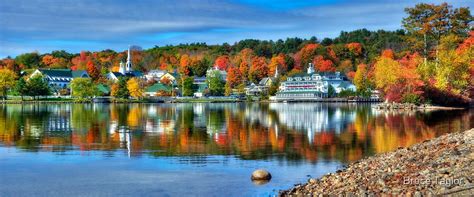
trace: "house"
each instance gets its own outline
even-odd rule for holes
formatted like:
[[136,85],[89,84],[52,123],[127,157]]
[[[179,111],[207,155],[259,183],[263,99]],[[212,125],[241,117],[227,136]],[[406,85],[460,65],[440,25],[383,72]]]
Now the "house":
[[176,84],[177,75],[176,71],[175,73],[171,73],[165,70],[151,70],[146,74],[144,76],[148,82],[153,80],[158,82],[166,78],[171,82],[174,84]]
[[278,76],[278,68],[277,68],[273,77],[268,77],[262,78],[258,84],[255,84],[253,83],[245,88],[246,92],[246,95],[253,96],[267,95],[270,87],[273,83],[276,83]]
[[253,96],[257,96],[264,95],[268,94],[268,86],[261,85],[257,85],[253,83],[252,84],[246,87],[245,90],[246,95]]
[[[164,93],[168,93],[168,95],[171,95],[172,93],[172,88],[171,86],[160,83],[156,83],[152,85],[145,89],[145,95],[148,96],[159,96],[157,95],[161,92]],[[165,95],[160,95],[163,96]]]
[[89,78],[89,77],[88,73],[84,70],[59,69],[37,69],[31,74],[29,78],[33,77],[39,74],[41,74],[42,75],[44,80],[48,82],[48,84],[55,93],[57,93],[62,89],[69,89],[70,82],[75,78]]
[[177,81],[176,79],[178,78],[177,73],[170,73],[169,72],[165,73],[165,74],[161,76],[160,81],[164,79],[168,79],[172,84],[176,85]]
[[130,48],[129,47],[127,55],[128,54],[126,63],[120,61],[119,70],[118,72],[109,72],[106,77],[107,77],[107,79],[114,81],[118,81],[120,77],[130,77],[145,78],[142,72],[138,71],[134,71],[132,67],[131,56]]
[[168,71],[162,70],[150,70],[146,75],[145,73],[145,77],[147,81],[155,80],[156,81],[160,81],[162,76],[168,73],[166,72]]
[[193,86],[197,87],[197,88],[196,92],[193,93],[194,97],[199,97],[197,98],[203,97],[206,90],[208,89],[207,78],[203,76],[204,77],[199,77],[195,76],[193,79]]
[[206,72],[206,77],[213,77],[217,74],[219,74],[222,81],[226,81],[227,77],[227,72],[224,70],[220,70],[217,65],[212,68],[213,69],[208,69]]

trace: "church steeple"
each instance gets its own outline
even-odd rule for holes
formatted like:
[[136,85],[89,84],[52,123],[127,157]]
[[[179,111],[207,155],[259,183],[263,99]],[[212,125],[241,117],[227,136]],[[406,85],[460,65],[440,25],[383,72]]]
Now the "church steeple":
[[129,46],[127,55],[126,70],[125,68],[126,72],[132,72],[132,68],[131,55],[130,46]]
[[276,66],[275,75],[274,73],[274,78],[278,78],[278,73],[279,75],[278,70],[278,66]]

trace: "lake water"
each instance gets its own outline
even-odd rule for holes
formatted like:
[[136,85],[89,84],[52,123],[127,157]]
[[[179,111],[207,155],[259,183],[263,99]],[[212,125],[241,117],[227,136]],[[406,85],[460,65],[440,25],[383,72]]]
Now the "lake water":
[[[341,168],[346,164],[364,157],[411,145],[453,131],[466,130],[474,126],[473,111],[442,111],[426,113],[411,113],[379,112],[364,104],[281,103],[259,104],[234,103],[230,104],[197,104],[62,104],[0,105],[0,196],[257,196],[276,194],[281,189],[286,189],[311,177],[316,178]],[[251,182],[250,175],[257,168],[266,168],[274,175],[271,181],[262,185]]]

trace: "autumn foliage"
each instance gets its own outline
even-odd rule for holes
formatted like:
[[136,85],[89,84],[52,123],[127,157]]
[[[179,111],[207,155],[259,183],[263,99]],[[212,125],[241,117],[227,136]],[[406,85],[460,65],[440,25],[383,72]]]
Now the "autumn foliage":
[[313,63],[316,70],[320,72],[334,72],[336,69],[332,61],[327,59],[324,59],[324,57],[319,55],[314,58]]

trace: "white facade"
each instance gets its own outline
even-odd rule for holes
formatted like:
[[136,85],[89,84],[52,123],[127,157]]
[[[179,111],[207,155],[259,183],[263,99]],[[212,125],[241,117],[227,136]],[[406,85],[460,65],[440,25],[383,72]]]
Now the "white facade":
[[150,70],[146,75],[145,73],[145,78],[149,81],[151,80],[160,81],[162,76],[166,74],[167,72],[163,70]]
[[335,93],[339,93],[344,90],[349,90],[356,91],[355,86],[342,75],[338,72],[330,73],[318,73],[314,72],[313,65],[310,63],[306,74],[298,75],[287,78],[287,81],[282,82],[276,95],[275,100],[315,100],[323,98],[328,96],[329,86],[333,86]]

